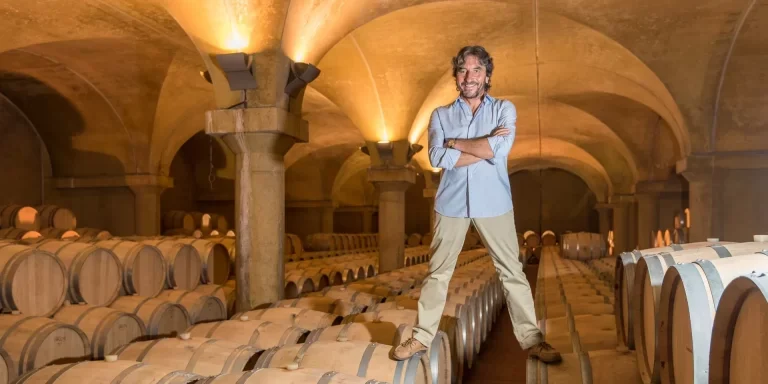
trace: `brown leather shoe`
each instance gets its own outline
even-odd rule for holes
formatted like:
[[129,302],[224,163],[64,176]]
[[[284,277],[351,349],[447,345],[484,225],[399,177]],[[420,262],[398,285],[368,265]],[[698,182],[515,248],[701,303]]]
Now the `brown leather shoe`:
[[530,357],[536,358],[545,363],[556,363],[562,361],[560,353],[549,344],[545,342],[542,342],[528,349]]
[[393,350],[391,354],[391,358],[398,361],[402,360],[406,360],[410,358],[415,354],[419,352],[426,351],[427,347],[425,346],[419,341],[412,337],[402,343]]

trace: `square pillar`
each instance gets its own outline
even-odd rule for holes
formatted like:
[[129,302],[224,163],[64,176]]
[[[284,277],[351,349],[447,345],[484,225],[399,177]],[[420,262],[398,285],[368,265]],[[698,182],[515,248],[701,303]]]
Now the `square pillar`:
[[235,221],[237,258],[235,264],[237,287],[237,311],[245,311],[263,304],[276,302],[284,297],[284,259],[283,250],[285,227],[285,171],[284,156],[295,143],[308,141],[308,124],[297,116],[277,107],[215,110],[206,112],[206,133],[219,136],[236,155],[235,206]]
[[162,192],[167,188],[171,188],[174,185],[171,179],[163,176],[141,175],[127,176],[128,185],[133,193],[135,198],[135,233],[139,236],[156,236],[161,234],[161,209],[160,205]]
[[612,214],[613,208],[610,204],[602,203],[597,203],[594,208],[598,212],[599,222],[599,233],[604,237],[602,238],[607,239],[610,231],[612,227]]
[[711,237],[720,237],[719,233],[714,233],[713,228],[713,216],[714,206],[713,193],[714,159],[709,156],[691,156],[682,160],[676,164],[677,172],[683,175],[688,182],[688,186],[690,217],[690,221],[689,242],[702,242]]
[[379,273],[387,272],[404,267],[405,231],[405,193],[408,188],[415,183],[415,171],[409,167],[385,168],[373,168],[368,168],[368,178],[375,186],[379,194]]
[[629,222],[634,216],[632,211],[634,208],[634,195],[614,195],[611,199],[611,204],[613,208],[614,254],[630,251],[634,249],[633,240],[636,240],[636,235],[632,233],[632,229],[636,227]]

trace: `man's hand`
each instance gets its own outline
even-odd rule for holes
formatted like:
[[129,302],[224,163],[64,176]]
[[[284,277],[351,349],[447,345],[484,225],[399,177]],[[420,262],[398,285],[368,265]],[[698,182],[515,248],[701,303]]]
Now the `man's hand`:
[[498,127],[491,131],[490,137],[491,136],[506,136],[510,134],[512,132],[507,128],[502,127]]

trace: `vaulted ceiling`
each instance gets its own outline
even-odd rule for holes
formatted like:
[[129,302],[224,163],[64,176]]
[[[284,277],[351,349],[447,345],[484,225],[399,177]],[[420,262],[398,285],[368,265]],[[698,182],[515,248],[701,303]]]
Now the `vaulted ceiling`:
[[[548,166],[566,169],[582,177],[601,200],[615,193],[631,193],[637,181],[666,179],[674,173],[675,162],[694,152],[768,150],[768,93],[763,85],[768,79],[768,7],[752,0],[596,2],[568,0],[499,1],[347,0],[123,0],[45,1],[7,0],[0,3],[0,95],[25,116],[47,145],[54,177],[134,173],[166,174],[181,145],[204,128],[204,112],[226,103],[235,96],[216,81],[210,85],[199,73],[207,69],[216,72],[209,55],[221,52],[282,50],[290,59],[316,64],[322,72],[306,91],[303,103],[304,118],[310,123],[310,143],[296,145],[286,157],[288,193],[296,199],[331,199],[348,180],[354,186],[367,165],[357,148],[367,140],[407,140],[427,146],[426,127],[433,108],[452,102],[457,96],[449,61],[462,45],[485,45],[496,61],[491,94],[511,100],[518,109],[517,137],[510,159],[510,170]],[[422,170],[431,168],[423,150],[413,160]],[[308,180],[322,187],[309,194]]]

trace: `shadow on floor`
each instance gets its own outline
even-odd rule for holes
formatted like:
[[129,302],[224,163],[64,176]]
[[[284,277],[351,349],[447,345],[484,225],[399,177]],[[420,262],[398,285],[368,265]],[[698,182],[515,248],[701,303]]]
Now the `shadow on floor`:
[[[465,372],[463,384],[526,384],[526,364],[527,354],[520,348],[514,335],[513,328],[505,305],[484,344],[476,362],[472,369]],[[525,267],[525,272],[532,289],[535,295],[535,285],[538,266],[534,265]]]

